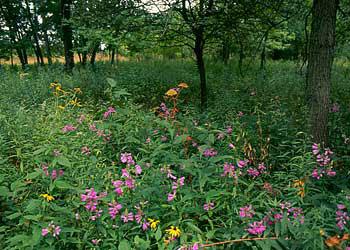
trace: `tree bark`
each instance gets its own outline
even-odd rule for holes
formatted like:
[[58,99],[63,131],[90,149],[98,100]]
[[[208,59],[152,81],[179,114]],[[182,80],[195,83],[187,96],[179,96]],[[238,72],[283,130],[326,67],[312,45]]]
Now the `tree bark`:
[[95,65],[96,57],[97,52],[99,47],[99,43],[96,43],[93,48],[92,51],[90,60],[90,64],[93,66]]
[[205,67],[203,55],[204,45],[203,34],[204,33],[199,31],[194,35],[196,35],[194,52],[195,52],[196,57],[196,61],[200,78],[201,107],[201,110],[204,111],[207,107],[207,97],[206,78]]
[[73,33],[72,28],[68,21],[70,20],[71,14],[71,9],[72,0],[61,0],[61,5],[62,25],[62,38],[64,46],[65,62],[65,68],[69,73],[74,67],[74,62],[73,43]]
[[336,15],[339,3],[339,0],[314,0],[312,14],[312,22],[309,47],[306,88],[309,107],[310,109],[310,118],[311,132],[314,142],[319,143],[328,144],[328,122],[329,104],[331,80],[331,71],[333,62],[335,45],[336,19]]

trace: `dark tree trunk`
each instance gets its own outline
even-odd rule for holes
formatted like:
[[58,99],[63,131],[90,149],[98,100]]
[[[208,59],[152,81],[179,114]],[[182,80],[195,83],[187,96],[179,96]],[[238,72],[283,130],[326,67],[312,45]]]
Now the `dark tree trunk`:
[[62,38],[64,46],[65,62],[65,69],[69,72],[73,70],[74,64],[73,42],[73,33],[71,25],[68,22],[71,16],[71,8],[72,0],[61,0],[61,5],[62,25]]
[[206,78],[205,67],[203,55],[204,45],[203,34],[204,33],[200,31],[196,33],[195,47],[194,50],[196,57],[196,61],[200,78],[201,107],[202,111],[204,111],[207,107],[207,97]]
[[88,52],[84,51],[82,53],[82,65],[85,66],[87,61],[87,53]]
[[92,51],[90,60],[90,64],[93,66],[95,65],[96,57],[99,46],[99,43],[95,44]]
[[111,53],[111,64],[113,65],[115,61],[115,55],[116,49],[114,48],[112,48]]
[[229,41],[227,37],[225,37],[222,42],[222,59],[225,65],[227,65],[230,57],[230,46]]
[[339,0],[314,0],[312,14],[312,22],[309,47],[307,74],[307,91],[308,103],[310,107],[310,119],[311,131],[314,142],[328,144],[328,121],[329,103],[331,80],[331,72],[334,54],[335,44],[336,17],[337,9],[339,4]]
[[241,41],[239,41],[240,48],[239,49],[239,58],[238,67],[240,75],[243,76],[243,62],[245,57],[244,50],[243,42]]
[[44,37],[46,50],[46,54],[49,66],[50,65],[52,64],[52,57],[50,45],[49,38],[47,32],[48,31],[44,31]]
[[260,61],[260,69],[263,70],[265,69],[266,61],[266,45],[268,38],[268,34],[270,33],[266,32],[263,39],[262,48],[261,56]]

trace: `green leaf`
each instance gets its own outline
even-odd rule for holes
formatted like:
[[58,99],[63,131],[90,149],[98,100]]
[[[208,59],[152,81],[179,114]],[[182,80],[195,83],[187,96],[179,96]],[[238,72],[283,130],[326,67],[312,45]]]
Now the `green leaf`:
[[186,224],[189,228],[198,233],[201,234],[203,233],[202,230],[192,223],[190,222],[186,222]]
[[27,174],[28,175],[24,178],[27,179],[34,179],[41,175],[41,172],[40,171],[37,171]]
[[131,248],[127,240],[123,240],[119,243],[118,250],[131,250]]
[[155,233],[155,237],[158,242],[161,238],[162,236],[161,228],[160,230],[159,226]]
[[61,156],[57,158],[57,162],[61,165],[67,167],[71,167],[71,163],[68,158]]
[[10,193],[8,188],[4,186],[0,186],[0,197],[8,197]]
[[6,217],[7,219],[12,220],[17,218],[21,216],[23,214],[21,212],[17,212],[15,213],[14,213]]
[[57,180],[54,182],[54,186],[60,189],[72,189],[75,188],[68,183],[62,180]]

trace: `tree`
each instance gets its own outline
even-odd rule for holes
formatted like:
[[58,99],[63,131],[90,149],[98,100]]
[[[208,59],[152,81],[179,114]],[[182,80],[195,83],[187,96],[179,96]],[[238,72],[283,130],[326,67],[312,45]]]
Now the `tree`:
[[307,73],[307,95],[309,100],[310,112],[310,122],[313,139],[316,143],[328,144],[328,121],[329,103],[331,80],[331,72],[334,54],[335,45],[336,25],[337,11],[339,3],[339,0],[314,0],[312,10],[312,23],[310,36]]
[[67,71],[71,71],[73,69],[74,65],[74,61],[73,42],[73,33],[72,28],[70,23],[71,13],[71,8],[72,0],[61,0],[61,7],[62,29],[62,38],[64,46],[65,64],[65,68]]

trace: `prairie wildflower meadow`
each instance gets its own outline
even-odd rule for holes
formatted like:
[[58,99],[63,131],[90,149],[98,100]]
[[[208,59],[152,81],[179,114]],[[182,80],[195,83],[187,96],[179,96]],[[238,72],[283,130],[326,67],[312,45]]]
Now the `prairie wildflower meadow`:
[[[81,71],[70,75],[58,75],[55,70],[38,72],[30,71],[25,75],[9,70],[1,74],[0,129],[0,245],[5,249],[173,249],[191,250],[206,249],[350,249],[350,214],[350,196],[348,178],[349,154],[349,110],[344,99],[334,91],[334,105],[330,111],[331,122],[334,126],[331,133],[336,143],[326,148],[313,142],[305,133],[303,95],[292,87],[301,83],[297,74],[291,79],[286,78],[285,70],[293,70],[277,64],[271,66],[267,80],[261,80],[259,75],[248,75],[239,79],[229,76],[222,65],[208,65],[213,95],[209,101],[208,113],[204,115],[195,108],[198,99],[192,95],[197,86],[197,79],[182,64],[149,62],[141,66],[132,62],[120,63],[120,73],[114,75],[107,66],[100,65],[94,73]],[[154,71],[161,67],[174,70],[171,76]],[[277,81],[284,81],[283,91],[273,87]],[[219,77],[223,75],[235,84],[229,84]]]

